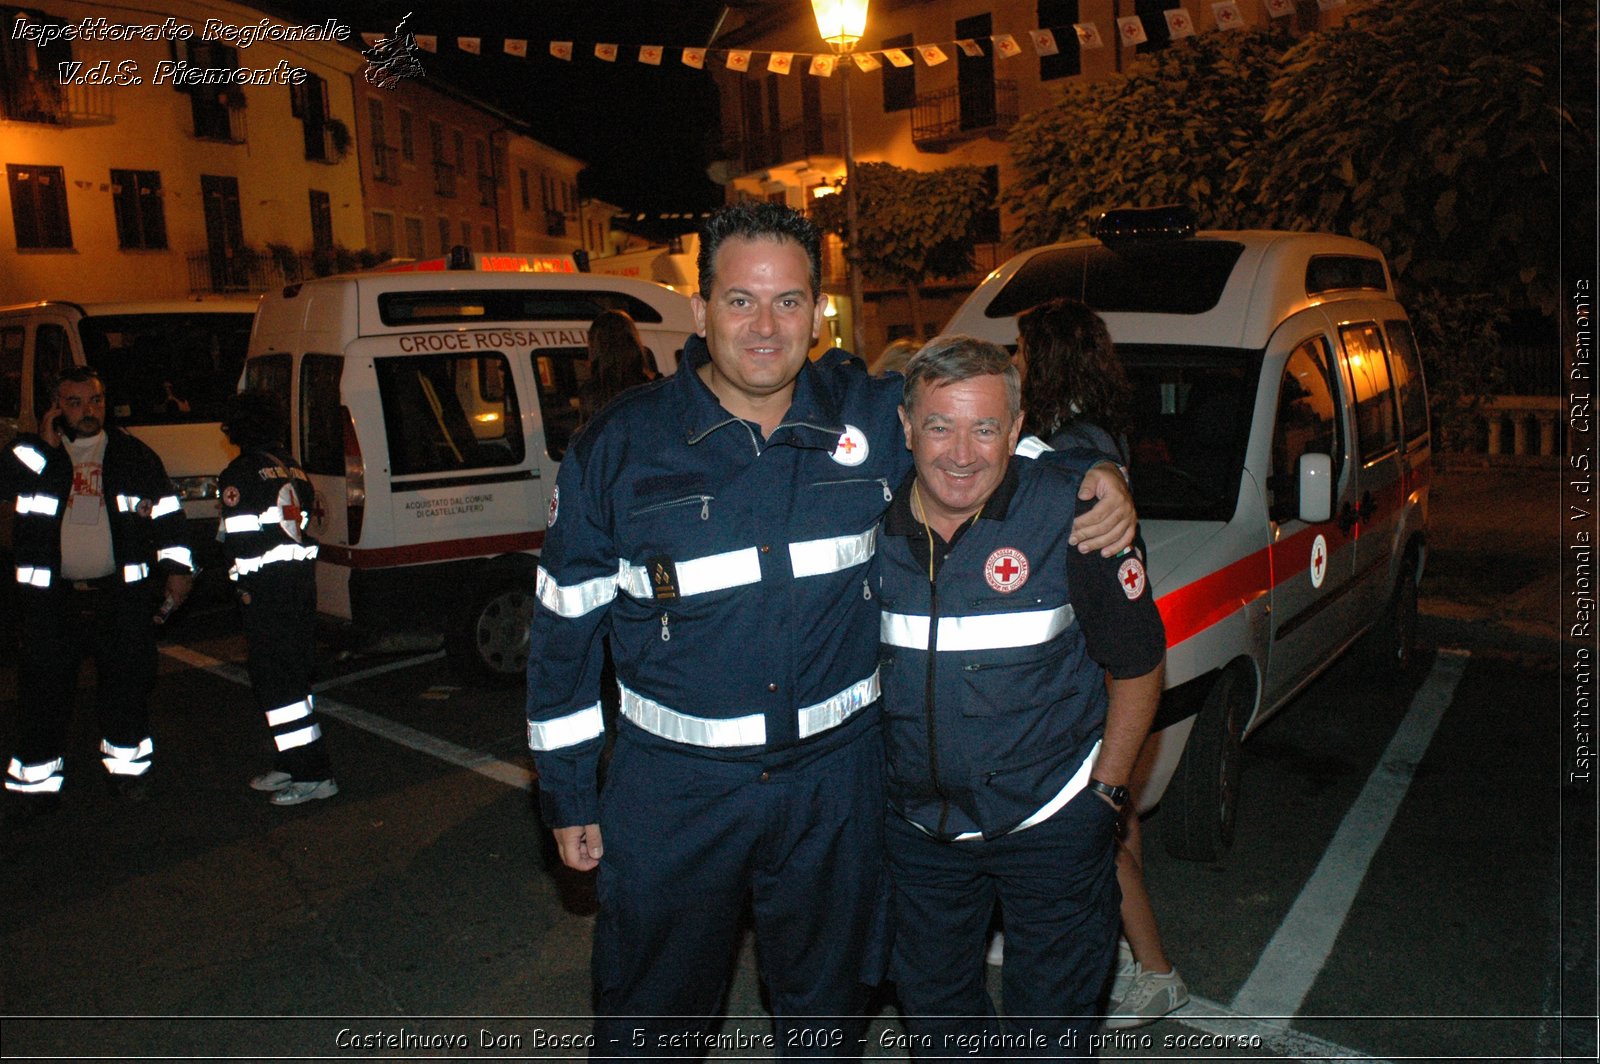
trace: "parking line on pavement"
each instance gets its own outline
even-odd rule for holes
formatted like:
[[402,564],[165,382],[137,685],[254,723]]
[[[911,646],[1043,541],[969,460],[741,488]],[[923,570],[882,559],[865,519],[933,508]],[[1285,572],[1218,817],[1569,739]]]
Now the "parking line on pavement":
[[[529,792],[534,787],[533,776],[528,769],[452,743],[334,699],[318,695],[314,703],[317,712],[400,745],[487,777],[510,787]],[[250,687],[248,676],[239,664],[222,660],[181,645],[169,645],[160,647],[162,654],[241,686]]]
[[1470,659],[1470,651],[1444,647],[1438,651],[1434,665],[1354,804],[1348,811],[1318,865],[1231,1004],[1232,1010],[1248,1015],[1288,1020],[1296,1015],[1333,948],[1371,862],[1382,843]]
[[379,665],[367,669],[338,676],[313,686],[313,692],[318,693],[380,675],[439,659],[445,657],[445,651],[441,650]]

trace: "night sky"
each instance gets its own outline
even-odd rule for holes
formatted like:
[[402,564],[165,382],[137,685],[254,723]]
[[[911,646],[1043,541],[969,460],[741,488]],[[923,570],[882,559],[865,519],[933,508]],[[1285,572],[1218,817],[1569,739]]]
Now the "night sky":
[[[324,0],[279,0],[261,7],[294,23],[318,23],[331,15],[357,33],[387,33],[408,11],[410,32],[439,36],[438,54],[419,53],[425,68],[463,90],[527,122],[536,138],[591,164],[581,178],[581,191],[628,209],[665,212],[705,209],[721,203],[723,191],[705,176],[717,121],[717,93],[710,73],[682,66],[676,47],[706,45],[724,5],[706,0],[517,0],[479,0],[472,4],[430,4],[422,0],[362,0],[332,4]],[[638,63],[637,45],[660,44],[668,49],[659,67]],[[550,40],[574,41],[572,62],[557,60],[547,53]],[[614,64],[593,57],[595,42],[618,43],[621,53]],[[503,38],[528,39],[526,59],[504,54]],[[456,36],[483,37],[480,57],[458,50]]]

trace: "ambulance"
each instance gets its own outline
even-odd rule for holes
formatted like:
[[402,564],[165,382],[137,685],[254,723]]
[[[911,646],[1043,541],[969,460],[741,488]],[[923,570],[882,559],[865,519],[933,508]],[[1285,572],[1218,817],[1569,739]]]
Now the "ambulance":
[[307,281],[265,295],[256,317],[244,370],[244,385],[282,395],[291,411],[292,449],[317,488],[312,527],[320,543],[317,575],[319,610],[371,632],[425,628],[441,632],[453,663],[474,677],[520,681],[526,665],[536,566],[561,458],[580,422],[579,394],[588,378],[588,324],[605,309],[623,310],[634,319],[657,373],[670,374],[694,325],[688,297],[653,282],[585,274],[503,253]]
[[987,277],[945,328],[1015,348],[1017,314],[1059,295],[1083,300],[1104,318],[1134,387],[1130,480],[1148,550],[1148,574],[1168,633],[1167,689],[1135,777],[1142,809],[1163,804],[1162,837],[1176,857],[1215,860],[1232,844],[1240,779],[1240,744],[1347,649],[1362,642],[1370,666],[1399,673],[1411,662],[1418,588],[1426,557],[1431,445],[1425,384],[1413,333],[1380,250],[1348,237],[1302,232],[1196,231],[1192,215],[1179,208],[1112,211],[1097,221],[1094,238],[1037,248],[1017,255]]

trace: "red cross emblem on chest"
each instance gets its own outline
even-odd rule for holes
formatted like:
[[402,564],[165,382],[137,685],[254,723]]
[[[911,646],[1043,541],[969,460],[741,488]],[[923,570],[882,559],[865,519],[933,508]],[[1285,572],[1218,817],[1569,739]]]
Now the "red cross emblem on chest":
[[1021,587],[1027,580],[1029,572],[1029,562],[1022,552],[1013,548],[1001,548],[994,551],[986,560],[984,574],[986,582],[993,590],[1003,593],[1010,593]]

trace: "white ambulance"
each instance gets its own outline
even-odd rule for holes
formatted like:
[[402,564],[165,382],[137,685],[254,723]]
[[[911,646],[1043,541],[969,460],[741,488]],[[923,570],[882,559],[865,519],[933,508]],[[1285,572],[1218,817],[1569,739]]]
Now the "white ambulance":
[[604,310],[620,309],[632,316],[660,374],[671,374],[693,323],[688,297],[651,282],[570,272],[531,272],[519,256],[498,255],[461,270],[431,263],[309,281],[264,296],[252,334],[243,383],[284,396],[291,412],[292,449],[315,483],[319,608],[370,631],[427,627],[443,632],[452,660],[470,674],[517,680],[526,664],[537,552],[542,544],[557,467],[580,420],[579,395],[590,373],[586,350],[589,323]]
[[1425,559],[1431,455],[1427,400],[1414,336],[1381,253],[1369,244],[1340,236],[1289,232],[1196,232],[1187,211],[1159,209],[1110,212],[1095,226],[1098,238],[1042,247],[1018,255],[992,273],[954,315],[945,332],[972,335],[1015,348],[1017,314],[1058,295],[1081,299],[1102,314],[1134,386],[1130,479],[1149,552],[1149,575],[1168,632],[1167,691],[1136,776],[1142,809],[1163,801],[1162,836],[1175,856],[1214,860],[1232,844],[1242,741],[1363,635],[1375,665],[1402,669],[1410,663],[1418,586]]

